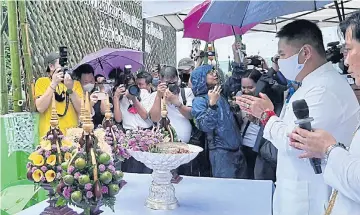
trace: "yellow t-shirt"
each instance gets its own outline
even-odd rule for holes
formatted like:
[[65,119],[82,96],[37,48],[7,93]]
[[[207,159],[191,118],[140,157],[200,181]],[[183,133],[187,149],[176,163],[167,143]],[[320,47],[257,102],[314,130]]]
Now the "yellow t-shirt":
[[[68,109],[66,115],[62,117],[58,117],[59,119],[59,127],[65,136],[66,134],[66,130],[69,128],[77,127],[79,118],[77,113],[74,108],[70,98],[69,99],[69,104]],[[40,114],[39,127],[39,131],[40,137],[44,137],[50,128],[51,110],[51,104],[48,109],[44,112]],[[50,86],[51,82],[50,78],[46,77],[42,77],[37,80],[35,84],[35,98],[42,96],[46,91],[49,86]],[[79,81],[74,81],[73,93],[76,93],[81,99],[83,96],[83,91],[81,85]],[[66,99],[62,102],[56,101],[56,109],[58,114],[64,114],[65,109],[66,105]],[[56,88],[57,93],[61,93],[62,91],[66,92],[67,88],[62,82]]]

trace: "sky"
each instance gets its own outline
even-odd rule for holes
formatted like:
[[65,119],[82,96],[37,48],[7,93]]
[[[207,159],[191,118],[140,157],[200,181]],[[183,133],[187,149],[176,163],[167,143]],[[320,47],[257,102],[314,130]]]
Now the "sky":
[[[248,33],[243,36],[243,41],[246,45],[247,49],[246,51],[248,55],[259,55],[265,58],[270,58],[276,54],[277,50],[277,44],[278,40],[275,36],[275,34],[267,33]],[[232,55],[231,46],[234,42],[234,36],[223,38],[215,41],[215,48],[218,53],[219,61],[228,61],[229,54]],[[183,32],[177,32],[177,63],[181,59],[185,57],[189,57],[191,50],[191,39],[183,38]],[[336,27],[329,27],[322,29],[325,47],[328,42],[339,41],[339,38]],[[204,42],[202,42],[201,50],[204,48]]]

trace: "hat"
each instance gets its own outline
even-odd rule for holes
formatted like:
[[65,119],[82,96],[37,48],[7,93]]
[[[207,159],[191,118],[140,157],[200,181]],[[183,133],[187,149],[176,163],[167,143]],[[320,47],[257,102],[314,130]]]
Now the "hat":
[[190,70],[190,69],[195,67],[195,63],[192,59],[188,58],[184,58],[180,60],[178,64],[178,70]]
[[60,55],[59,54],[55,52],[51,52],[50,54],[46,56],[45,61],[45,63],[44,61],[46,67],[55,60],[60,58]]

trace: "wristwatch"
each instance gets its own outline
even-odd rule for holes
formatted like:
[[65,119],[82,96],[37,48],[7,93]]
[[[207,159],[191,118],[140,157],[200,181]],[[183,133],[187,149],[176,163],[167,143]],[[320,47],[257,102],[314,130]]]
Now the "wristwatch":
[[343,144],[339,142],[335,144],[330,146],[326,149],[325,156],[325,160],[327,160],[332,150],[337,147],[340,147],[346,150],[347,150],[346,146]]
[[265,126],[268,121],[271,117],[276,115],[274,111],[267,110],[263,112],[260,117],[260,121],[263,126]]
[[68,89],[67,88],[66,93],[70,95],[71,93],[72,95],[73,91],[72,89]]

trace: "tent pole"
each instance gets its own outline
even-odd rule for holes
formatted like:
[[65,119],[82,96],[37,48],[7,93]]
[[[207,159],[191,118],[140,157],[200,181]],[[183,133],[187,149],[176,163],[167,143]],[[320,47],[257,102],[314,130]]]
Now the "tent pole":
[[145,69],[145,60],[146,54],[144,53],[146,53],[145,49],[146,51],[146,43],[145,45],[146,41],[146,20],[147,19],[143,18],[142,23],[142,44],[143,60],[143,64]]

